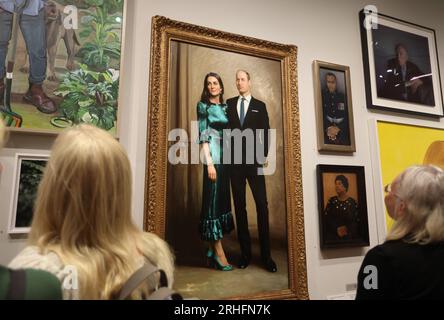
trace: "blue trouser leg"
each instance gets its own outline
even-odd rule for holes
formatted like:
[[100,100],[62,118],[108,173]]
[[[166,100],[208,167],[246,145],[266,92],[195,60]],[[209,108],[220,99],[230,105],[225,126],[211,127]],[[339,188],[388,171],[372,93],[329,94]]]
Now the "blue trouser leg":
[[42,84],[46,77],[47,57],[45,21],[44,18],[45,12],[43,8],[37,16],[22,15],[20,22],[20,27],[25,40],[26,45],[29,56],[30,68],[29,82],[33,84]]
[[12,14],[4,10],[0,9],[0,79],[5,77],[6,70],[5,66],[5,62],[7,54],[8,44],[12,29]]

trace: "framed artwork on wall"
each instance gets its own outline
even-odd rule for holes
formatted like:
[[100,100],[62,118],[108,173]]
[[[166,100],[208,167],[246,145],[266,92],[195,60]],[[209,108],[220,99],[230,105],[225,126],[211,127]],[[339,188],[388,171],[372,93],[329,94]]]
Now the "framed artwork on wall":
[[422,126],[415,124],[411,121],[395,122],[369,119],[369,131],[372,154],[372,162],[374,182],[375,201],[377,216],[377,220],[379,243],[384,242],[387,233],[390,229],[394,221],[388,216],[384,203],[385,192],[383,187],[390,183],[403,171],[410,166],[421,164],[433,164],[444,168],[444,128],[428,126]]
[[358,166],[318,165],[317,170],[319,213],[320,244],[322,249],[348,247],[365,246],[369,246],[369,236],[367,206],[364,167]]
[[[118,119],[119,83],[123,54],[124,29],[126,9],[125,0],[51,0],[42,2],[42,8],[33,6],[28,3],[21,14],[22,19],[32,19],[32,29],[25,27],[19,29],[15,48],[13,38],[3,52],[9,52],[8,56],[0,56],[8,62],[0,61],[0,65],[8,65],[8,70],[0,70],[0,80],[3,81],[3,71],[6,76],[4,81],[7,88],[3,90],[0,82],[0,114],[11,131],[55,134],[66,127],[81,123],[89,123],[108,131],[118,137]],[[7,2],[0,2],[0,31],[11,26],[13,7]],[[46,51],[46,59],[39,57],[41,51]],[[15,56],[10,54],[15,50]]]
[[[171,245],[176,255],[176,269],[175,288],[187,297],[205,299],[255,299],[308,298],[306,272],[302,193],[299,117],[296,63],[297,47],[229,33],[156,16],[152,19],[150,83],[144,229],[157,233]],[[226,219],[215,218],[214,225],[228,225],[231,220],[238,219],[236,212],[247,222],[238,238],[231,228],[224,229],[223,246],[228,262],[235,266],[229,274],[205,267],[206,247],[212,242],[207,239],[206,216],[211,188],[210,176],[198,142],[208,143],[200,130],[208,124],[216,135],[213,141],[222,141],[220,146],[210,145],[212,156],[226,154],[222,146],[229,145],[234,135],[233,126],[242,129],[255,127],[251,140],[245,137],[247,146],[258,144],[269,151],[265,154],[266,162],[259,162],[257,157],[248,169],[236,171],[240,174],[251,173],[249,184],[236,184],[236,191],[230,190],[230,177],[223,174],[232,159],[221,159],[217,168],[218,190]],[[267,251],[267,245],[277,267],[276,273],[265,269],[259,253]],[[247,269],[235,268],[241,256],[240,243],[251,249]],[[203,103],[208,90],[219,98],[218,103]],[[245,113],[242,91],[248,86],[252,93],[244,95],[249,104]],[[268,231],[256,224],[256,216],[269,227]],[[239,211],[234,201],[245,202],[244,210]],[[258,232],[266,236],[261,243],[258,238]],[[228,139],[221,133],[228,131]],[[266,190],[253,186],[265,186]],[[236,111],[236,101],[240,107]]]
[[349,67],[315,60],[313,64],[316,115],[317,123],[318,151],[329,151],[352,152],[356,151],[355,145],[354,128],[351,92],[350,72]]
[[49,155],[27,154],[17,153],[16,157],[14,174],[14,178],[12,186],[13,193],[12,194],[8,233],[11,234],[25,234],[29,232],[32,220],[34,203],[37,194],[38,186],[43,176],[44,169],[49,159]]
[[416,114],[435,117],[443,117],[443,100],[435,30],[378,13],[368,12],[363,11],[359,13],[363,60],[365,79],[367,107],[377,109]]

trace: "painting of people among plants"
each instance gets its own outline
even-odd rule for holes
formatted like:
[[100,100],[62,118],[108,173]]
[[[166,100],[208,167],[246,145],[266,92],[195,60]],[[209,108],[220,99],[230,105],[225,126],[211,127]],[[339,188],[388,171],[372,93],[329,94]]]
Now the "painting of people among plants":
[[[7,1],[0,1],[0,29],[13,24],[14,17],[18,17],[19,24],[18,33],[15,40],[13,29],[9,30],[9,44],[4,48],[0,48],[0,58],[7,61],[0,61],[0,66],[6,65],[6,70],[0,69],[0,113],[8,126],[38,132],[57,132],[63,128],[82,123],[89,123],[106,130],[117,136],[117,118],[123,21],[124,0],[10,0],[16,4],[9,7]],[[13,60],[13,73],[9,72],[11,53],[15,53]],[[17,3],[21,1],[25,8],[20,9]],[[8,81],[12,82],[12,89],[8,91]],[[37,53],[46,52],[45,58]],[[32,25],[31,32],[25,25]],[[40,27],[42,32],[37,32]],[[16,40],[17,46],[13,47]]]

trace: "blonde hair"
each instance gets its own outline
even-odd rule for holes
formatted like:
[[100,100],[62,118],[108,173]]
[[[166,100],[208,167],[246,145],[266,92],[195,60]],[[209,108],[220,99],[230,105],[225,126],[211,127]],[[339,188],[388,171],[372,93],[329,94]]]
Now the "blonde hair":
[[408,242],[413,243],[426,244],[435,242],[444,241],[444,171],[439,167],[432,165],[426,165],[424,166],[412,166],[405,170],[398,178],[397,199],[396,206],[399,206],[402,200],[405,204],[405,212],[395,222],[387,237],[387,240],[393,240],[404,239]]
[[0,150],[3,147],[6,139],[6,135],[5,126],[3,121],[0,117]]
[[55,252],[65,265],[70,265],[77,268],[79,284],[79,298],[84,299],[109,299],[114,297],[135,270],[142,266],[144,258],[160,268],[164,269],[171,285],[173,278],[173,259],[166,243],[155,235],[143,232],[134,225],[131,219],[131,173],[129,160],[122,146],[107,132],[92,126],[81,125],[65,131],[56,139],[50,159],[39,187],[35,205],[35,212],[30,235],[30,243],[39,247],[44,253]]

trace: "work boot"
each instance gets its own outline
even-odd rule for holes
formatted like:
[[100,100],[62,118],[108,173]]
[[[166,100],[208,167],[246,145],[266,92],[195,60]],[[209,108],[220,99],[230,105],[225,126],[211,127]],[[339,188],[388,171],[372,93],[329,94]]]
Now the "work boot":
[[4,95],[5,89],[4,78],[0,78],[0,106],[1,108],[4,104]]
[[30,84],[28,91],[24,96],[23,99],[28,102],[34,105],[40,112],[48,114],[54,113],[58,110],[53,100],[48,97],[45,93],[41,84]]

